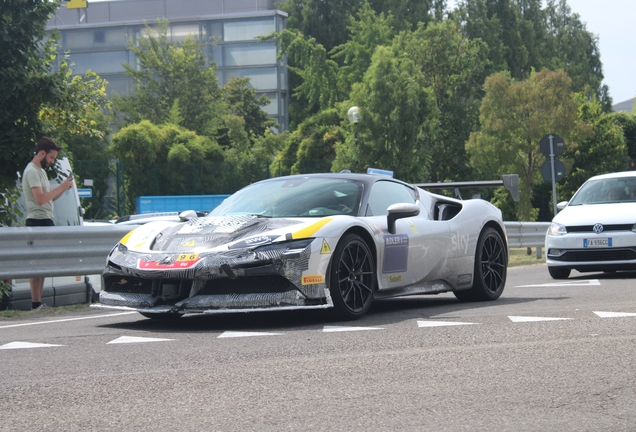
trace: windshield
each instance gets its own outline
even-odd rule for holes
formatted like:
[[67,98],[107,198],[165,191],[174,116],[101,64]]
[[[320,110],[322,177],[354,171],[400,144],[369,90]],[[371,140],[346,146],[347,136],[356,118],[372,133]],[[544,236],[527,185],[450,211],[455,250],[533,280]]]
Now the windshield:
[[574,196],[568,205],[580,205],[631,202],[636,202],[636,177],[627,177],[623,178],[612,178],[587,181]]
[[327,178],[295,177],[293,178],[284,178],[253,184],[235,193],[208,214],[210,216],[256,215],[264,217],[315,217],[346,214],[357,215],[363,186],[357,182],[345,179]]

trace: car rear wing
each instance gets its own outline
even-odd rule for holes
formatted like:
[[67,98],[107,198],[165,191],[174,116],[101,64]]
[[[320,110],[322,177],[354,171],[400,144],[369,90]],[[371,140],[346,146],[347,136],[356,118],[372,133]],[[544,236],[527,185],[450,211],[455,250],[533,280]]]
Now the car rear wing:
[[519,178],[518,174],[510,174],[506,175],[502,175],[502,180],[480,181],[450,182],[425,183],[413,184],[413,185],[423,189],[454,189],[457,198],[462,199],[459,189],[464,188],[470,188],[493,187],[504,186],[510,193],[514,201],[519,201],[520,197],[519,192]]

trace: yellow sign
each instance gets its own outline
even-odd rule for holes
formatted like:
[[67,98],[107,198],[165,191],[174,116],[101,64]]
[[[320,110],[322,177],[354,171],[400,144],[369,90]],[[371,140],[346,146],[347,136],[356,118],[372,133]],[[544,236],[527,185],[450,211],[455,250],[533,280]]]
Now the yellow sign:
[[66,3],[66,8],[69,9],[73,9],[86,8],[88,7],[87,2],[86,0],[67,0]]
[[196,242],[195,240],[191,240],[187,242],[181,245],[181,246],[186,247],[191,247],[196,246]]
[[302,277],[302,285],[319,284],[324,283],[324,275],[307,275]]
[[330,254],[331,252],[331,250],[327,242],[323,239],[322,245],[321,249],[320,254]]
[[392,275],[388,276],[388,282],[391,283],[397,283],[402,282],[403,279],[401,274],[399,275]]

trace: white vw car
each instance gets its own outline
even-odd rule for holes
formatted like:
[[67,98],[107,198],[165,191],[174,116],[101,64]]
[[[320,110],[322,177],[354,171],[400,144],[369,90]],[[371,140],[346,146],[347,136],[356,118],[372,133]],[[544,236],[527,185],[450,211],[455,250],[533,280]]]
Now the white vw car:
[[557,207],[561,210],[554,218],[545,238],[546,261],[550,275],[555,279],[567,279],[572,269],[582,272],[636,270],[636,171],[628,171],[596,176],[589,179],[582,185],[569,202],[560,203]]

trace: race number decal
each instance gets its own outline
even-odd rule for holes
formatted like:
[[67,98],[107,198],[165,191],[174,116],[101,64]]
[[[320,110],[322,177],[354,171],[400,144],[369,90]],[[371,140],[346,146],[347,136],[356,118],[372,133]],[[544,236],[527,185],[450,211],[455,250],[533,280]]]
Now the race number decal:
[[390,273],[405,272],[407,269],[408,255],[409,239],[406,234],[399,234],[395,235],[384,235],[384,256],[382,272],[385,273]]

